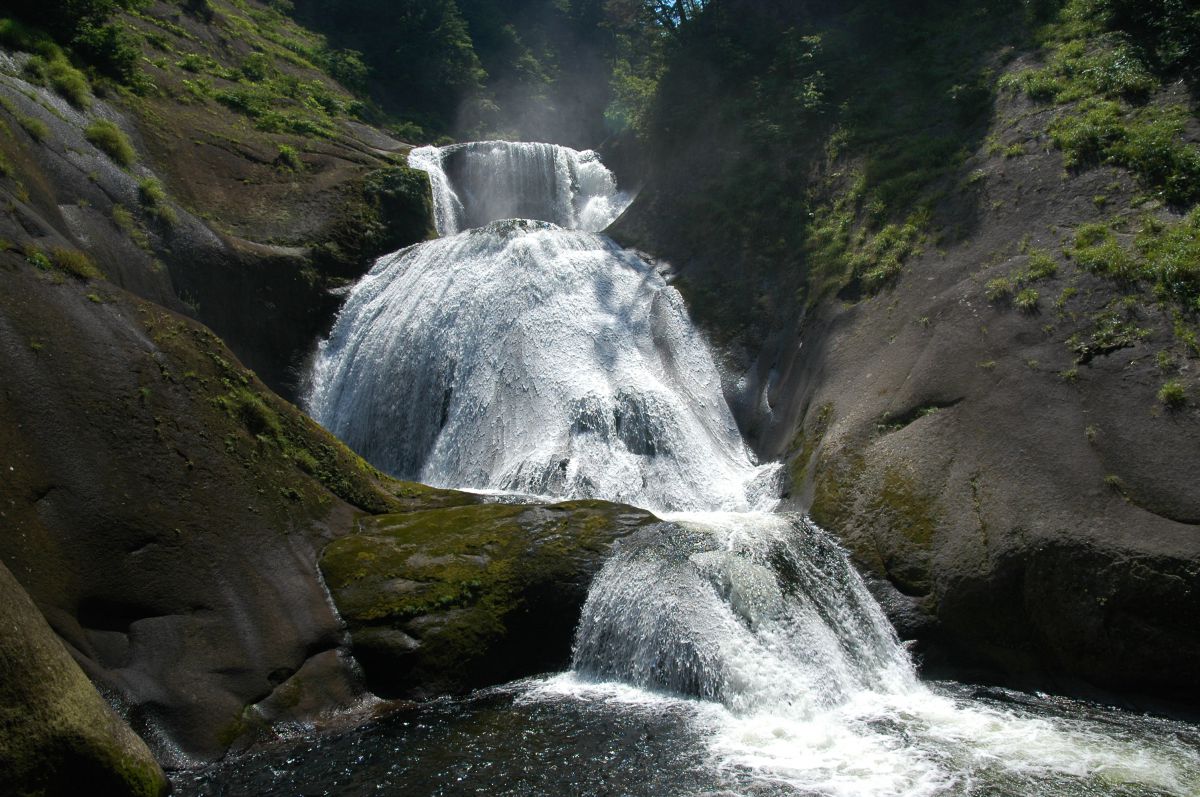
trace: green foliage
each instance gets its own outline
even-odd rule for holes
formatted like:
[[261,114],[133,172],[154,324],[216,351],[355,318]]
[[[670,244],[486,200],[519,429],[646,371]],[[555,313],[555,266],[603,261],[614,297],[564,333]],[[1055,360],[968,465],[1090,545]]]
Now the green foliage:
[[992,303],[1009,300],[1012,296],[1014,292],[1014,287],[1011,281],[1007,278],[1001,277],[992,280],[988,282],[985,288],[985,295],[988,301]]
[[148,251],[151,247],[147,234],[140,226],[131,212],[121,204],[114,204],[111,212],[113,220],[117,227],[123,231],[141,248]]
[[10,12],[29,24],[43,28],[57,40],[70,42],[85,31],[104,25],[118,10],[136,7],[145,4],[144,0],[68,0],[60,2],[46,2],[38,0],[11,0],[8,4]]
[[1160,402],[1170,408],[1178,408],[1184,406],[1187,402],[1187,396],[1186,389],[1181,381],[1175,379],[1167,381],[1163,384],[1158,392],[1157,396]]
[[52,88],[77,108],[85,109],[91,106],[91,91],[89,83],[83,73],[73,67],[64,58],[50,62],[48,70],[48,78]]
[[849,263],[854,275],[860,277],[868,290],[875,290],[901,274],[903,261],[918,251],[917,247],[922,237],[923,224],[917,219],[912,219],[902,225],[890,223],[869,239],[862,249],[849,257]]
[[146,213],[167,226],[173,226],[177,221],[177,215],[169,203],[164,188],[157,179],[150,177],[138,181],[139,201]]
[[259,130],[274,133],[287,133],[305,136],[332,137],[336,132],[336,119],[348,111],[348,106],[325,82],[318,80],[305,81],[264,68],[262,72],[252,69],[251,73],[264,75],[261,79],[251,82],[244,81],[231,88],[216,91],[214,96],[220,103],[251,118]]
[[[70,99],[81,96],[80,92],[82,75],[72,74],[65,58],[57,59],[47,51],[47,43],[69,50],[76,60],[80,60],[100,73],[127,85],[138,85],[141,77],[138,65],[141,57],[140,47],[130,33],[110,18],[123,9],[134,9],[147,4],[149,0],[70,0],[66,2],[39,2],[35,0],[13,0],[9,9],[23,24],[6,20],[0,23],[0,40],[14,47],[48,56],[47,61],[63,60],[57,76],[51,75],[52,85]],[[86,79],[81,86],[86,90]]]
[[211,22],[216,15],[209,0],[183,0],[182,6],[185,11],[192,16],[206,22]]
[[1017,293],[1013,300],[1013,305],[1023,312],[1032,313],[1037,311],[1040,297],[1037,290],[1030,288],[1026,288]]
[[[1025,287],[1031,284],[1053,278],[1058,273],[1058,264],[1048,252],[1038,249],[1028,250],[1028,262],[1022,270],[1012,272],[1009,276],[992,279],[985,285],[985,295],[989,303],[1010,302],[1018,309],[1024,312],[1032,313],[1037,311],[1040,298],[1039,292],[1031,287]],[[1023,243],[1022,248],[1028,245]]]
[[661,211],[672,215],[657,226],[679,254],[713,266],[708,273],[690,275],[687,298],[699,318],[723,337],[743,336],[752,343],[761,329],[837,293],[845,301],[858,301],[888,286],[922,250],[949,213],[979,200],[976,191],[951,203],[944,200],[964,184],[964,165],[987,129],[995,79],[985,54],[1002,48],[1017,29],[1009,6],[936,2],[919,10],[881,0],[861,0],[849,8],[730,0],[712,4],[670,39],[647,125],[659,184],[668,186],[675,198],[660,197]]
[[353,50],[335,50],[326,51],[321,59],[322,65],[327,73],[345,87],[356,94],[363,95],[367,93],[368,87],[368,80],[371,71],[362,58],[362,54]]
[[47,255],[38,248],[28,244],[23,251],[27,262],[36,268],[43,271],[48,271],[54,266]]
[[1145,278],[1152,280],[1157,295],[1166,300],[1176,302],[1187,312],[1200,313],[1200,206],[1178,223],[1166,224],[1151,218],[1146,220],[1135,238],[1135,247],[1142,261]]
[[130,167],[136,160],[136,154],[130,142],[123,132],[113,122],[103,119],[92,121],[87,127],[84,132],[86,139],[95,146],[104,152],[115,162],[124,167]]
[[1042,102],[1067,103],[1098,96],[1113,99],[1144,99],[1159,86],[1159,80],[1149,70],[1132,47],[1098,37],[1095,44],[1088,40],[1074,39],[1063,44],[1053,51],[1047,67],[1006,76],[1001,82],[1001,87],[1011,90],[1022,90],[1035,100]]
[[[651,62],[660,63],[661,49],[641,19],[625,18],[622,0],[412,0],[399,4],[385,0],[295,0],[296,19],[327,36],[333,47],[314,55],[315,63],[357,95],[367,94],[407,130],[404,138],[429,140],[447,132],[460,137],[546,138],[574,145],[592,145],[629,124],[653,91]],[[621,79],[610,85],[609,78],[618,59],[625,60]],[[623,96],[610,106],[615,91]]]
[[1139,276],[1138,266],[1130,252],[1118,242],[1112,230],[1105,224],[1090,224],[1081,226],[1076,232],[1075,243],[1072,255],[1077,264],[1084,270],[1126,282],[1136,280]]
[[80,250],[63,247],[51,247],[47,252],[34,245],[30,244],[24,247],[23,252],[27,262],[42,271],[56,270],[82,280],[100,279],[104,276],[90,256]]
[[1059,269],[1057,263],[1049,253],[1043,250],[1032,250],[1029,254],[1029,261],[1027,267],[1020,277],[1021,282],[1033,282],[1040,281],[1054,277]]
[[472,32],[458,4],[452,0],[419,0],[398,5],[384,0],[299,0],[295,7],[298,20],[326,34],[341,47],[352,47],[315,54],[326,71],[353,91],[366,90],[368,76],[373,74],[377,99],[398,112],[423,123],[428,119],[436,120],[436,127],[448,130],[469,101],[482,93],[486,74],[472,40]]
[[274,163],[281,168],[294,172],[298,172],[304,170],[304,164],[300,157],[299,152],[293,147],[282,143],[278,148],[278,153]]
[[88,63],[94,66],[99,72],[112,78],[124,85],[140,87],[143,78],[140,71],[141,49],[136,39],[126,30],[118,24],[112,23],[88,28],[74,40],[74,47]]
[[276,73],[270,58],[263,53],[257,52],[249,55],[242,63],[240,70],[245,79],[254,82],[261,82]]
[[55,247],[50,250],[50,259],[54,266],[60,270],[82,280],[100,279],[104,276],[89,255],[79,250],[60,247]]
[[1200,60],[1200,14],[1183,11],[1184,3],[1168,0],[1134,4],[1131,0],[1068,0],[1057,20],[1044,31],[1050,57],[1046,67],[1006,77],[1001,83],[1006,88],[1024,91],[1033,99],[1065,106],[1049,127],[1051,140],[1063,153],[1067,168],[1086,168],[1101,164],[1117,165],[1132,171],[1143,185],[1158,192],[1167,203],[1187,206],[1200,200],[1200,148],[1184,135],[1192,113],[1183,106],[1144,105],[1178,70],[1193,75]]
[[1194,4],[1183,0],[1090,0],[1080,9],[1094,14],[1107,29],[1121,32],[1138,52],[1141,57],[1157,71],[1166,74],[1182,73],[1194,78],[1200,70],[1200,16]]
[[1121,243],[1109,226],[1101,224],[1084,225],[1077,230],[1072,255],[1081,268],[1126,283],[1149,283],[1160,300],[1174,304],[1186,313],[1200,313],[1200,207],[1178,221],[1169,223],[1150,217],[1146,218],[1134,237],[1132,249]]
[[1136,345],[1145,339],[1150,332],[1138,327],[1127,311],[1117,307],[1111,307],[1099,313],[1092,319],[1093,325],[1090,336],[1075,335],[1068,341],[1068,345],[1077,355],[1077,362],[1084,363],[1096,356],[1106,354]]
[[33,140],[40,143],[49,138],[50,134],[50,130],[48,126],[39,119],[25,114],[17,114],[17,120],[20,125],[29,135]]
[[52,39],[43,32],[29,27],[18,20],[10,18],[0,18],[0,43],[6,47],[26,52],[44,54],[47,47],[57,48]]
[[1167,203],[1184,204],[1200,201],[1200,147],[1186,142],[1183,134],[1190,113],[1180,105],[1164,108],[1150,107],[1133,111],[1125,111],[1118,102],[1106,100],[1084,100],[1074,112],[1062,115],[1051,124],[1050,132],[1053,143],[1064,152],[1064,163],[1069,167],[1083,167],[1105,163],[1122,166],[1135,173],[1144,185],[1159,190]]
[[[645,138],[650,132],[650,117],[663,69],[661,58],[643,56],[640,63],[634,60],[638,56],[627,52],[615,61],[611,81],[613,98],[605,109],[605,119],[610,128],[618,131],[631,130],[640,138]],[[622,38],[622,50],[632,49],[629,37]]]

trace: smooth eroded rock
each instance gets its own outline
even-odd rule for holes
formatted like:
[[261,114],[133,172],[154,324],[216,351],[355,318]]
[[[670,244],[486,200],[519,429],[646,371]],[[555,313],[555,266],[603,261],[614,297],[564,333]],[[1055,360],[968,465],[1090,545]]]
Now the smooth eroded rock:
[[338,608],[352,632],[354,654],[365,668],[369,686],[379,694],[418,696],[460,691],[567,666],[577,621],[592,579],[618,541],[635,530],[659,522],[651,513],[626,506],[598,501],[579,501],[543,506],[484,504],[363,519],[359,533],[332,542],[324,551],[320,565]]
[[152,797],[166,793],[167,781],[145,744],[101,697],[9,570],[0,562],[0,793],[8,795],[129,795]]

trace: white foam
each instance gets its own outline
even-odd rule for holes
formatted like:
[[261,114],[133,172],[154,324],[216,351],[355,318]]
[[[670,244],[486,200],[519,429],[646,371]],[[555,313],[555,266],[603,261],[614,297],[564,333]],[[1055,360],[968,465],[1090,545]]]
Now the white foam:
[[432,183],[436,225],[442,237],[505,218],[525,218],[551,222],[565,228],[597,232],[608,226],[628,206],[631,197],[618,190],[614,177],[592,150],[579,151],[552,144],[529,142],[482,141],[440,147],[414,148],[408,158],[409,166],[428,172]]
[[[604,498],[651,508],[677,525],[641,532],[624,542],[593,583],[577,634],[573,673],[523,683],[522,700],[579,700],[685,713],[709,746],[715,769],[811,794],[838,797],[915,797],[998,793],[1091,794],[1128,785],[1181,797],[1200,795],[1200,752],[1181,741],[1149,740],[1100,722],[1039,718],[937,693],[919,682],[907,654],[840,547],[809,521],[748,510],[770,510],[779,495],[780,465],[758,466],[744,444],[722,394],[717,368],[677,292],[640,259],[597,234],[627,203],[596,156],[546,144],[479,143],[413,150],[409,163],[430,172],[441,239],[383,257],[355,288],[316,360],[307,406],[315,417],[377,465],[401,477],[495,494]],[[496,221],[518,211],[547,221]]]
[[384,258],[356,285],[315,362],[306,406],[314,417],[376,465],[396,475],[440,486],[512,491],[564,498],[604,498],[659,510],[769,507],[777,494],[760,488],[780,467],[756,467],[722,395],[719,375],[708,348],[689,320],[681,297],[647,264],[600,235],[563,229],[544,222],[506,221],[413,247]]

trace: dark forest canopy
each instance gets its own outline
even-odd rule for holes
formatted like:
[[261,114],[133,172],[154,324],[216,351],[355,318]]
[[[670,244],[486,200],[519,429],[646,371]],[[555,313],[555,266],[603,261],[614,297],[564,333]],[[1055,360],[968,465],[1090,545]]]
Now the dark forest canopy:
[[[700,84],[709,73],[765,70],[754,79],[780,83],[791,67],[769,64],[771,58],[816,58],[808,49],[833,17],[888,49],[901,32],[946,12],[948,5],[935,0],[859,1],[701,0],[273,0],[270,6],[294,16],[330,40],[324,69],[349,89],[375,102],[385,118],[403,122],[398,131],[413,139],[498,137],[538,139],[580,146],[594,146],[622,133],[648,138],[660,84],[669,64],[701,65]],[[1050,20],[1066,6],[1126,38],[1157,71],[1195,74],[1200,58],[1200,12],[1188,0],[1027,0],[950,5],[956,17],[974,10],[1022,14],[1030,20]],[[47,32],[78,61],[125,84],[136,82],[139,55],[113,14],[144,5],[150,0],[14,0],[7,7],[22,22]],[[802,83],[805,95],[777,106],[781,114],[811,113],[821,80],[845,77],[818,69]],[[212,14],[208,0],[179,0],[183,12]]]
[[435,0],[296,0],[296,14],[302,22],[326,35],[336,47],[358,50],[371,71],[369,84],[372,97],[391,113],[414,121],[428,133],[448,133],[460,138],[498,136],[547,140],[589,147],[628,126],[649,98],[660,65],[661,39],[674,33],[700,12],[704,4],[698,0],[665,3],[646,0]]

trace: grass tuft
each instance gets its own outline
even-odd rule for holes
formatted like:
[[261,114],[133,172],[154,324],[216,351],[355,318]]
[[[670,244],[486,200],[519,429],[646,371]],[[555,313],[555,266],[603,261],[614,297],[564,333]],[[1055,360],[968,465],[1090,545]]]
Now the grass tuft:
[[116,124],[108,120],[101,119],[94,121],[88,125],[84,132],[87,140],[99,149],[106,153],[113,161],[123,167],[130,167],[136,161],[136,154],[129,140]]
[[174,226],[178,220],[177,215],[169,203],[165,190],[160,182],[154,178],[145,178],[139,181],[139,200],[144,210],[151,216],[167,226]]
[[1016,308],[1026,313],[1033,313],[1037,311],[1040,297],[1037,290],[1030,288],[1026,288],[1018,293],[1013,300],[1013,303]]
[[50,258],[54,266],[60,270],[82,280],[100,279],[104,276],[91,257],[80,250],[61,247],[55,247],[50,250]]
[[1012,282],[1007,278],[1001,277],[989,281],[985,287],[985,294],[988,302],[995,303],[1009,300],[1014,292],[1014,287]]
[[1173,379],[1164,383],[1159,390],[1157,396],[1159,401],[1169,408],[1176,409],[1184,406],[1187,402],[1187,396],[1185,387],[1181,381]]

